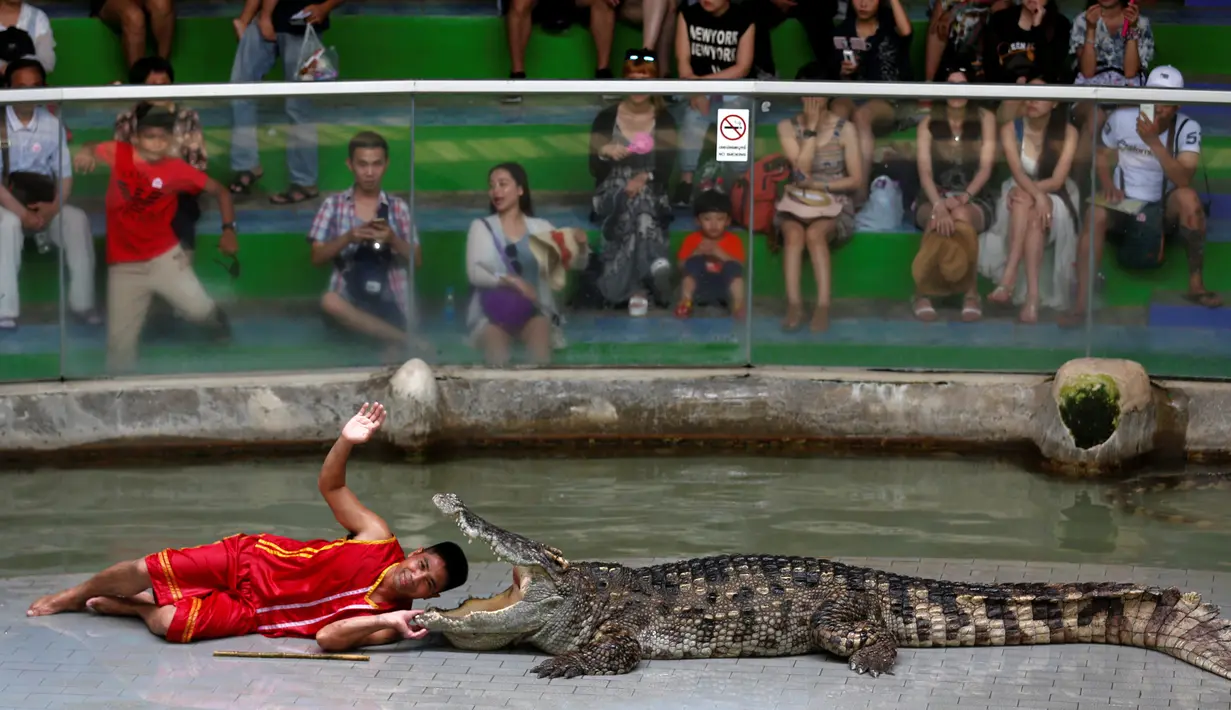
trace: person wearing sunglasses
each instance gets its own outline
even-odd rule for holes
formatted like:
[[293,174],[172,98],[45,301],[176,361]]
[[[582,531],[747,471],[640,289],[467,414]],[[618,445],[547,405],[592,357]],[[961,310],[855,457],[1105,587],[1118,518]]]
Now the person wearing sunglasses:
[[[635,93],[600,112],[592,124],[590,138],[590,171],[597,183],[593,200],[594,220],[601,226],[604,245],[600,256],[601,266],[595,284],[605,307],[616,307],[627,303],[631,315],[644,315],[649,307],[647,296],[651,294],[661,308],[670,304],[671,294],[668,228],[672,215],[666,187],[677,155],[676,123],[661,97]],[[624,65],[624,76],[629,79],[652,79],[656,77],[655,54],[647,50],[629,50]]]

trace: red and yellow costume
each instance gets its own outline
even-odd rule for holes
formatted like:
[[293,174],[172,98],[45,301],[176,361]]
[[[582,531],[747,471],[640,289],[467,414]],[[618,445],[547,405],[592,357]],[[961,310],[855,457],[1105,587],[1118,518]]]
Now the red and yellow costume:
[[293,636],[312,638],[321,627],[341,619],[393,610],[395,605],[373,601],[371,595],[389,571],[406,557],[396,537],[378,541],[336,540],[299,541],[271,534],[239,534],[205,546],[164,550],[145,557],[157,604],[175,606],[175,613],[165,638],[170,641],[186,643],[195,640],[259,633],[268,637]]

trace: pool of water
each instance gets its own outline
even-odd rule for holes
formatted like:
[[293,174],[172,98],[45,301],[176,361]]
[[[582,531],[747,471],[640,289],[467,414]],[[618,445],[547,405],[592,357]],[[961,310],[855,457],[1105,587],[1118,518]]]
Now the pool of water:
[[[456,527],[430,504],[432,493],[454,492],[490,521],[557,546],[574,559],[701,555],[720,552],[761,552],[823,556],[876,556],[1084,562],[1220,570],[1231,567],[1226,551],[1231,548],[1231,484],[1210,489],[1140,494],[1134,502],[1161,516],[1144,516],[1108,502],[1109,485],[1054,480],[1007,463],[962,460],[726,457],[718,458],[532,459],[478,459],[430,464],[351,461],[349,483],[363,501],[388,521],[407,548],[460,537]],[[315,488],[320,458],[133,470],[48,470],[0,475],[0,576],[87,571],[163,548],[201,544],[237,532],[269,532],[305,539],[343,535]],[[476,560],[491,560],[489,549],[482,545],[468,548]]]

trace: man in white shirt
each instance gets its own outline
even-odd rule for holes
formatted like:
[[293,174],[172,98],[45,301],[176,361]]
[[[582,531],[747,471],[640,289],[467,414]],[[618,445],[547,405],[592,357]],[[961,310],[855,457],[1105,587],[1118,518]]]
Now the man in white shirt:
[[[1104,239],[1110,238],[1117,248],[1117,259],[1123,267],[1131,269],[1156,268],[1163,263],[1166,237],[1182,242],[1187,252],[1189,284],[1185,299],[1212,309],[1222,305],[1221,297],[1205,288],[1202,276],[1207,215],[1198,192],[1193,187],[1195,173],[1200,165],[1201,125],[1178,110],[1178,105],[1156,104],[1152,121],[1137,107],[1120,108],[1113,112],[1104,126],[1097,164],[1101,195],[1109,205],[1128,199],[1147,203],[1140,213],[1133,214],[1100,206],[1094,208],[1094,261],[1100,264]],[[1077,259],[1078,293],[1072,310],[1064,320],[1071,324],[1084,320],[1089,272],[1089,227],[1081,229]],[[1172,66],[1154,68],[1147,81],[1147,88],[1183,89],[1183,76]],[[1111,156],[1117,157],[1113,174]]]
[[[48,239],[63,249],[68,273],[68,309],[73,316],[92,325],[101,322],[95,306],[95,248],[88,218],[82,209],[66,203],[72,188],[72,165],[59,120],[43,107],[30,104],[8,105],[0,119],[5,121],[9,147],[0,161],[6,177],[18,173],[31,173],[49,177],[58,193],[52,201],[23,201],[4,185],[0,185],[0,332],[16,328],[20,310],[18,276],[25,237],[29,234]],[[45,86],[45,71],[37,59],[24,57],[7,64],[4,76],[6,86],[13,89],[27,89]]]

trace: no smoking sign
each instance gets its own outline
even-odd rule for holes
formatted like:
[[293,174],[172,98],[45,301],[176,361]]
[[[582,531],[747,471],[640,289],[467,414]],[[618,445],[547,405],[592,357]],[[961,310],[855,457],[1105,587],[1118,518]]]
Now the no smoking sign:
[[749,131],[750,111],[746,109],[735,109],[719,108],[718,113],[718,124],[716,148],[716,160],[720,162],[746,162],[749,157]]

